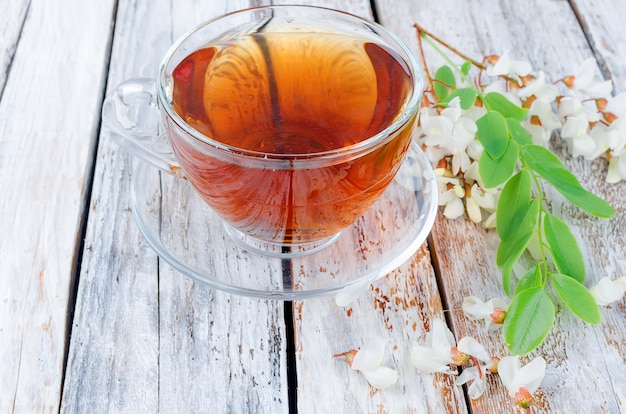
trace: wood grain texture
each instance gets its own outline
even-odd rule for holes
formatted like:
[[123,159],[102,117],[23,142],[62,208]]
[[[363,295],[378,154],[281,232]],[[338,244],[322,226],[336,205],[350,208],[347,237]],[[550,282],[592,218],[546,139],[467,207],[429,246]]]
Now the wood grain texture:
[[[103,89],[130,77],[155,75],[162,55],[178,37],[206,19],[237,9],[271,3],[267,0],[206,1],[133,0],[82,2],[75,0],[0,0],[0,347],[0,413],[61,412],[65,413],[288,412],[287,343],[283,303],[238,297],[210,289],[181,275],[153,253],[133,221],[129,197],[136,160],[98,133]],[[424,245],[407,263],[378,281],[348,307],[338,307],[331,297],[293,303],[298,412],[398,412],[421,413],[514,412],[513,403],[496,378],[490,378],[485,396],[469,403],[451,376],[419,376],[409,361],[410,346],[423,341],[433,318],[447,317],[457,337],[475,335],[494,356],[508,353],[499,333],[487,334],[479,323],[469,322],[460,311],[463,298],[471,293],[484,299],[503,295],[495,263],[497,236],[463,219],[452,221],[441,218],[435,224],[429,246]],[[553,79],[572,73],[582,60],[594,55],[605,74],[614,78],[616,92],[626,91],[624,4],[615,0],[498,2],[487,0],[375,0],[379,20],[418,52],[413,23],[418,22],[474,57],[510,50]],[[626,306],[623,300],[602,310],[603,325],[588,327],[560,306],[556,328],[536,354],[545,356],[549,369],[532,412],[626,413]],[[626,184],[605,184],[606,160],[588,161],[569,157],[557,138],[551,145],[587,188],[614,204],[618,216],[610,220],[596,220],[571,206],[552,190],[547,191],[550,209],[570,224],[585,254],[588,287],[602,277],[626,275]],[[399,370],[399,382],[386,390],[374,391],[363,376],[332,355],[357,348],[375,334],[388,341],[383,365]],[[187,188],[154,174],[161,187],[146,200],[147,208],[163,217],[160,226],[167,231],[172,214],[184,214],[191,226],[203,220]],[[233,252],[213,230],[220,224],[213,220],[204,226],[206,245],[218,252],[213,271],[250,273],[273,280],[281,274],[280,262],[235,263]],[[369,0],[298,0],[302,3],[336,8],[372,19]],[[89,185],[92,191],[82,262],[78,264],[81,231]],[[72,288],[75,268],[81,268],[70,339],[67,323],[68,312],[72,313]],[[295,259],[294,265],[301,274],[315,274],[315,263]],[[426,54],[433,67],[442,62],[431,50]],[[70,344],[67,365],[63,366],[67,340]],[[180,234],[180,245],[193,242]],[[110,41],[113,45],[106,77]],[[89,173],[95,160],[93,184]]]
[[[384,25],[388,24],[407,40],[416,39],[410,24],[417,22],[446,39],[453,45],[475,57],[511,50],[516,57],[529,60],[534,67],[545,71],[549,78],[554,79],[572,73],[580,62],[592,54],[568,2],[505,2],[475,1],[470,3],[446,1],[436,3],[380,1],[379,14]],[[539,397],[535,412],[620,412],[625,410],[623,391],[618,384],[626,383],[624,359],[626,344],[623,339],[626,331],[623,302],[603,310],[604,323],[600,326],[583,325],[561,306],[555,329],[546,342],[534,355],[544,355],[548,363],[548,370]],[[467,321],[460,311],[463,298],[471,294],[485,299],[503,296],[499,280],[500,271],[495,265],[495,250],[497,246],[497,236],[461,219],[450,221],[440,217],[434,228],[431,247],[434,251],[444,287],[445,299],[449,306],[456,336],[475,335],[494,355],[504,355],[506,351],[499,334],[486,335],[477,323]],[[587,188],[608,200],[616,208],[617,217],[611,220],[600,220],[590,217],[564,202],[560,195],[549,189],[547,193],[551,210],[570,224],[582,248],[588,272],[587,285],[591,286],[603,276],[619,276],[626,271],[626,241],[621,230],[626,223],[625,184],[609,185],[604,182],[605,160],[590,162],[569,157],[557,140],[555,150]],[[478,412],[496,412],[513,405],[498,381],[491,381],[485,397],[472,402],[472,409]],[[596,21],[604,21],[594,6]],[[431,50],[426,57],[434,56]]]
[[[455,386],[452,377],[443,375],[419,376],[409,359],[411,346],[423,341],[433,318],[444,318],[428,250],[424,244],[407,263],[371,285],[368,291],[346,307],[339,307],[333,299],[320,299],[294,303],[296,330],[296,349],[298,373],[298,411],[302,413],[330,412],[345,413],[397,412],[408,413],[467,413],[462,389]],[[379,336],[386,340],[387,346],[383,365],[398,370],[399,382],[383,390],[372,389],[362,374],[350,369],[344,358],[332,358],[336,354],[359,348],[372,336]]]
[[[460,413],[467,412],[462,389],[454,386],[451,378],[442,376],[419,377],[410,363],[409,354],[411,345],[423,340],[432,317],[444,318],[428,249],[424,245],[408,262],[389,275],[375,282],[363,296],[345,308],[337,306],[332,298],[294,302],[295,340],[298,387],[298,412],[305,413],[330,412],[342,413],[371,412],[420,412]],[[371,336],[381,336],[388,342],[384,364],[399,371],[399,382],[393,386],[379,391],[374,390],[360,373],[351,370],[343,358],[332,358],[335,354],[358,348]],[[372,14],[369,1],[337,1],[311,2],[303,1],[299,4],[311,4],[347,11],[371,20]],[[321,265],[327,274],[333,274],[333,266],[340,266],[341,259],[338,254],[334,263],[308,263],[306,259],[293,261],[292,271],[300,275],[316,275]]]
[[[99,146],[89,224],[87,234],[62,405],[62,412],[284,412],[288,406],[286,385],[283,304],[278,302],[253,300],[214,291],[183,276],[155,257],[132,220],[129,205],[130,182],[135,160],[114,145],[107,136],[102,136]],[[258,3],[245,1],[223,3],[213,2],[126,1],[119,3],[109,79],[110,87],[127,78],[139,76],[155,76],[162,56],[175,40],[204,20]],[[191,223],[203,219],[194,213],[193,204],[178,185],[162,193],[155,191],[147,206],[165,217],[171,209],[183,205]],[[260,267],[253,262],[238,271],[252,273]],[[218,258],[225,267],[229,258],[225,255]]]
[[626,55],[626,44],[624,40],[626,33],[622,16],[626,15],[626,3],[620,1],[606,0],[590,2],[574,0],[571,3],[574,11],[602,69],[607,77],[613,80],[616,93],[626,91],[626,66],[623,61]]
[[[58,411],[67,334],[67,316],[76,263],[76,245],[80,234],[97,130],[97,123],[104,81],[113,2],[104,0],[88,6],[82,1],[55,1],[37,2],[31,6],[17,44],[16,32],[20,30],[28,2],[2,2],[14,14],[0,17],[11,21],[3,34],[1,47],[8,47],[9,57],[17,45],[0,103],[0,185],[2,192],[0,203],[0,357],[3,365],[0,374],[0,412],[53,412]],[[8,68],[6,59],[0,68],[0,74]]]
[[0,6],[0,95],[1,97],[8,74],[10,65],[12,61],[20,36],[25,18],[30,4],[30,0],[4,0]]

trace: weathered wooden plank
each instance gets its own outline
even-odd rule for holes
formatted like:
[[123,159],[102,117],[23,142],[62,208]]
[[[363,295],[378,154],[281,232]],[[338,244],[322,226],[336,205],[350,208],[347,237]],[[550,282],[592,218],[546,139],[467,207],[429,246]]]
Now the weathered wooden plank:
[[[170,373],[160,379],[160,409],[164,412],[202,412],[208,410],[218,412],[246,412],[275,413],[288,411],[284,309],[282,302],[251,299],[223,293],[183,278],[164,263],[160,268],[161,326],[161,371]],[[216,273],[243,272],[261,280],[267,278],[268,287],[272,280],[282,280],[281,261],[277,259],[269,262],[253,258],[240,268],[233,261],[235,253],[227,251],[229,244],[218,238],[214,238],[208,243],[214,254],[222,263],[214,263]],[[209,2],[196,2],[191,9],[173,8],[174,37],[181,35],[203,21],[231,11],[270,2],[240,0],[221,4]],[[182,197],[174,191],[164,195],[163,210],[165,214],[177,200],[186,200],[191,224],[194,220],[205,221],[195,199],[190,197]]]
[[614,82],[616,92],[626,91],[626,66],[623,58],[626,54],[626,45],[623,40],[626,35],[621,16],[626,14],[626,3],[618,1],[606,0],[589,2],[574,0],[571,4],[584,32],[594,51],[599,65]]
[[[395,29],[405,40],[415,36],[410,25],[416,21],[467,53],[477,57],[493,53],[500,54],[510,49],[516,57],[529,60],[534,67],[545,71],[548,77],[553,79],[572,73],[578,64],[591,54],[582,31],[578,27],[574,14],[566,1],[548,2],[503,3],[443,1],[426,5],[413,2],[380,1],[379,15],[383,23]],[[623,305],[616,305],[603,311],[604,323],[598,327],[582,325],[565,310],[559,312],[556,328],[547,341],[535,354],[543,354],[548,362],[548,370],[536,407],[538,412],[565,412],[575,410],[583,412],[620,412],[624,410],[623,390],[617,385],[625,382],[624,363],[626,330]],[[487,299],[503,296],[499,280],[500,273],[495,264],[496,235],[461,219],[452,222],[441,217],[433,231],[433,248],[435,253],[457,337],[469,334],[477,337],[495,355],[506,353],[499,335],[486,335],[477,323],[467,321],[460,311],[462,300],[471,294]],[[604,182],[606,164],[602,159],[592,163],[579,159],[571,159],[557,144],[557,151],[587,188],[606,198],[617,209],[617,218],[610,220],[593,219],[568,205],[553,191],[548,191],[552,211],[571,225],[586,258],[589,287],[603,276],[618,276],[626,271],[626,263],[623,253],[626,249],[626,239],[621,230],[626,222],[625,184],[609,185]],[[512,407],[512,402],[497,381],[490,381],[485,397],[471,403],[475,412],[499,412],[504,407]],[[594,18],[599,26],[610,20],[600,17],[594,4]],[[616,73],[623,63],[607,58],[615,68],[611,73]],[[607,5],[607,13],[615,13]]]
[[[81,227],[97,129],[97,122],[103,87],[113,1],[105,0],[88,5],[80,1],[59,1],[33,2],[28,9],[28,2],[3,2],[3,9],[10,13],[0,18],[10,24],[4,25],[0,50],[8,52],[0,63],[0,73],[4,73],[9,62],[12,67],[0,101],[0,180],[0,299],[0,356],[3,366],[0,372],[0,412],[53,412],[58,410],[67,335],[67,315],[76,262],[76,249]],[[27,8],[29,12],[18,45],[16,41]]]
[[8,70],[16,49],[30,2],[30,0],[5,0],[0,7],[0,95],[1,97],[8,74]]
[[[409,360],[410,347],[424,334],[432,317],[442,317],[442,308],[428,251],[425,244],[408,262],[384,278],[377,281],[358,299],[345,308],[337,306],[333,298],[299,301],[294,303],[295,340],[298,389],[298,411],[303,413],[322,412],[467,412],[462,390],[453,386],[453,382],[450,377],[422,378],[416,374]],[[362,375],[351,370],[343,358],[332,358],[335,354],[358,348],[371,336],[381,336],[388,342],[384,364],[398,370],[400,382],[389,388],[378,391],[373,390]],[[306,257],[292,261],[292,273],[302,276],[302,283],[306,283],[307,277],[319,277],[319,268],[323,266],[325,274],[332,275],[335,268],[343,265],[338,251],[334,260],[327,263],[312,263]],[[314,4],[346,11],[372,19],[369,1],[325,1]],[[311,4],[303,0],[300,4]]]
[[[99,146],[91,209],[64,392],[63,412],[279,412],[288,410],[284,337],[283,304],[278,302],[254,300],[218,292],[184,277],[154,255],[132,221],[129,209],[129,187],[135,160],[103,136]],[[155,75],[162,56],[174,40],[203,21],[232,10],[248,7],[259,2],[195,2],[142,1],[119,3],[109,81],[110,87],[129,77]],[[188,223],[202,222],[196,199],[187,194],[187,183],[164,176],[162,191],[154,190],[146,206],[163,216],[163,229],[173,225],[168,213],[189,214]],[[211,238],[211,232],[206,230],[207,249],[223,250],[223,240]],[[228,269],[229,257],[227,251],[216,258],[216,270]],[[254,274],[261,266],[252,261],[235,270]],[[267,272],[280,274],[280,260]],[[174,233],[183,246],[190,241]]]

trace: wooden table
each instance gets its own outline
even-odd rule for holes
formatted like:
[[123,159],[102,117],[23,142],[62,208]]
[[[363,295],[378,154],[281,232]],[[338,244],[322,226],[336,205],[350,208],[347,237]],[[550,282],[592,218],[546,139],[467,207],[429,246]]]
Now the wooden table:
[[[206,19],[240,8],[270,3],[262,0],[203,1],[109,0],[1,0],[0,15],[0,413],[69,413],[316,412],[462,413],[515,412],[515,406],[498,380],[490,380],[485,396],[472,402],[448,375],[419,376],[409,362],[410,346],[423,340],[432,318],[445,316],[457,338],[471,333],[495,355],[507,355],[499,335],[489,335],[461,314],[461,302],[469,293],[484,298],[502,296],[495,259],[497,236],[463,219],[449,220],[438,216],[430,238],[409,261],[375,284],[347,308],[338,307],[332,298],[290,302],[249,299],[216,291],[182,276],[152,252],[134,222],[129,205],[129,189],[135,160],[99,132],[104,93],[125,78],[155,75],[161,56],[178,37]],[[618,0],[525,1],[459,0],[322,0],[310,3],[342,9],[380,22],[403,38],[416,53],[415,21],[475,57],[508,50],[554,79],[572,72],[582,60],[593,55],[618,92],[626,90],[626,3]],[[543,355],[549,364],[534,412],[626,413],[626,301],[602,309],[603,325],[584,325],[566,312],[558,313],[556,329],[533,355]],[[604,183],[605,160],[586,161],[557,152],[587,187],[613,204],[618,215],[612,220],[594,220],[565,203],[557,194],[549,193],[552,210],[570,224],[584,251],[590,285],[605,275],[615,277],[626,273],[626,181],[614,186]],[[331,355],[359,347],[370,335],[380,335],[389,342],[384,364],[399,370],[399,383],[382,391],[373,391],[362,376]]]

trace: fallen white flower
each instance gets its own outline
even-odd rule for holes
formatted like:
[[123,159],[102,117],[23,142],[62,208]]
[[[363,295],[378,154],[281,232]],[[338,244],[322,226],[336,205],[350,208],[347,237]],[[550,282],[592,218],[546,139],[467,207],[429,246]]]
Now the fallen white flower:
[[383,360],[385,347],[385,339],[378,337],[373,337],[364,343],[360,350],[356,351],[350,351],[344,354],[339,354],[335,356],[345,356],[351,368],[351,369],[359,371],[363,374],[372,387],[379,389],[383,389],[395,384],[398,380],[398,374],[396,370],[381,365]]
[[604,277],[594,286],[589,290],[594,297],[599,306],[606,306],[622,299],[626,290],[626,275],[625,275],[617,279],[613,280],[609,277]]
[[431,323],[431,329],[426,335],[425,341],[424,345],[416,345],[411,349],[410,356],[412,363],[416,367],[418,372],[424,374],[440,372],[441,373],[454,374],[449,365],[453,363],[452,350],[456,345],[455,339],[452,333],[441,319],[433,319]]
[[508,304],[504,299],[498,298],[493,298],[486,302],[485,302],[474,296],[468,296],[463,301],[462,308],[465,315],[471,320],[483,320],[485,323],[488,331],[492,331],[502,326],[508,305]]
[[471,383],[467,390],[471,399],[477,399],[483,394],[486,388],[487,382],[486,374],[490,373],[495,361],[491,360],[487,363],[462,369],[463,371],[456,380],[456,385],[463,385],[467,383]]
[[532,395],[539,387],[545,375],[546,365],[545,360],[541,357],[536,358],[526,365],[522,366],[518,356],[507,356],[500,359],[497,370],[503,384],[507,389],[511,397],[515,398],[517,405],[523,408],[527,408],[532,402]]

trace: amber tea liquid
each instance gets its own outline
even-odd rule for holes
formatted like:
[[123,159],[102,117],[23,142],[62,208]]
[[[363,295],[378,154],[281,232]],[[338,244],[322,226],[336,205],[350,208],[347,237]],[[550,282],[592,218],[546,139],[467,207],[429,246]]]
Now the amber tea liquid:
[[[172,106],[187,123],[210,139],[239,149],[258,152],[261,158],[266,154],[291,154],[298,157],[329,151],[336,152],[370,138],[388,127],[402,112],[412,92],[413,80],[404,62],[387,48],[351,36],[336,34],[290,32],[249,35],[197,50],[183,60],[173,72]],[[328,238],[353,223],[376,199],[392,180],[411,140],[412,120],[385,144],[358,158],[317,165],[304,169],[284,169],[251,167],[216,159],[179,135],[172,133],[172,144],[187,177],[208,204],[236,228],[262,240],[278,243],[305,243]]]

